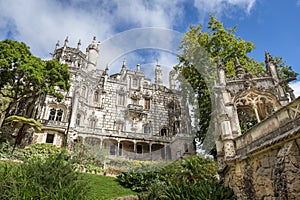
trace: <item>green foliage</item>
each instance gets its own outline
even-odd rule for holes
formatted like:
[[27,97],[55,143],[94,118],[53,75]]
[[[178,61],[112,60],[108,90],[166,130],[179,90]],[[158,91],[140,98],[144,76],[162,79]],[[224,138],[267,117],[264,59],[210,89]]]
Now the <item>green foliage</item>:
[[59,200],[66,199],[85,199],[89,188],[86,180],[84,180],[82,174],[74,172],[70,163],[66,161],[67,155],[63,153],[53,155],[43,159],[37,157],[34,159],[30,159],[21,164],[19,164],[13,167],[6,165],[2,165],[0,171],[0,198],[3,199],[55,199]]
[[156,164],[156,165],[145,166],[127,171],[122,173],[117,177],[120,184],[140,193],[138,195],[140,199],[215,199],[234,199],[234,194],[231,189],[224,187],[218,183],[216,179],[217,171],[217,164],[213,159],[202,157],[204,156],[196,155],[191,157],[165,165]]
[[41,143],[39,144],[33,144],[25,147],[24,152],[23,158],[24,157],[23,161],[24,160],[40,159],[43,160],[56,155],[61,154],[67,155],[67,153],[66,149],[58,147],[54,145],[45,143]]
[[[70,86],[69,80],[70,76],[67,65],[61,64],[56,60],[45,61],[32,55],[27,45],[16,41],[8,40],[4,40],[0,42],[0,84],[1,106],[2,114],[7,118],[17,111],[18,114],[24,117],[33,118],[33,106],[41,99],[40,97],[44,95],[50,95],[60,100],[63,98],[63,91],[69,90]],[[22,137],[16,142],[20,143]],[[0,128],[2,125],[2,119],[0,122]],[[5,101],[1,102],[3,98]]]

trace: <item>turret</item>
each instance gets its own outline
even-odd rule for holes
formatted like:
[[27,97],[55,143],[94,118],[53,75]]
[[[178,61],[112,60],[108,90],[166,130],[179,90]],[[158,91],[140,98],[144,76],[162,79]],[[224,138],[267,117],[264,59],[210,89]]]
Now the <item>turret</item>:
[[96,70],[96,67],[99,54],[100,42],[96,43],[96,37],[94,37],[92,43],[88,46],[86,50],[87,62],[87,70],[89,71]]
[[160,66],[160,65],[157,64],[155,70],[155,84],[160,85],[162,85],[163,84],[162,79],[162,70]]
[[171,90],[175,90],[176,88],[175,79],[174,81],[175,71],[173,70],[172,69],[169,73],[169,87]]

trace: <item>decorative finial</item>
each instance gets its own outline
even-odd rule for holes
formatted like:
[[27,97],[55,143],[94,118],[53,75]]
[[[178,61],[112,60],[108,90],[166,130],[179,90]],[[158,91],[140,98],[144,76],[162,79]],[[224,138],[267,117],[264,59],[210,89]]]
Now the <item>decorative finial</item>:
[[106,67],[104,71],[104,75],[108,75],[109,67],[108,69],[108,64],[106,64]]
[[67,46],[68,41],[69,43],[68,37],[69,36],[67,36],[64,42],[64,46]]
[[80,49],[81,45],[81,41],[80,38],[77,44],[77,49]]
[[242,78],[244,74],[241,64],[240,64],[238,59],[236,55],[235,56],[235,65],[236,77],[238,78]]
[[124,57],[122,68],[126,68],[126,59]]
[[54,49],[58,49],[59,47],[59,41],[60,43],[59,39],[56,44],[56,48]]
[[140,69],[140,64],[137,64],[136,68],[136,72],[137,70],[139,73]]

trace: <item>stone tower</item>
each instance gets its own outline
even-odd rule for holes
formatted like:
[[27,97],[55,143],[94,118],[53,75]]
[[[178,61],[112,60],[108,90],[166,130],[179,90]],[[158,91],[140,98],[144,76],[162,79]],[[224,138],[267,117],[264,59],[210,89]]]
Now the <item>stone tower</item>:
[[155,70],[155,84],[160,85],[164,84],[163,83],[162,78],[162,70],[160,66],[160,65],[157,64]]

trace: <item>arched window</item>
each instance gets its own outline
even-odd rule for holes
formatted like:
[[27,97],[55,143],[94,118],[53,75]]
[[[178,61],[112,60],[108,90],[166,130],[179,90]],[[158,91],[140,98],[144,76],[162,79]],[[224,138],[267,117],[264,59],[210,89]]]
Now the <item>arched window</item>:
[[56,109],[52,108],[50,111],[49,118],[49,120],[54,120],[55,118],[56,113]]
[[100,92],[96,91],[94,93],[94,101],[97,102],[98,102],[99,98],[99,93]]
[[81,116],[82,115],[78,113],[76,117],[76,125],[80,126]]
[[81,95],[82,97],[86,97],[86,89],[87,91],[86,86],[83,86],[81,91]]
[[90,119],[90,125],[89,123],[90,127],[91,128],[95,128],[96,124],[96,119]]
[[62,117],[63,113],[62,109],[58,109],[60,110],[57,110],[56,119],[54,120],[58,121],[62,121]]
[[162,128],[160,132],[160,135],[163,136],[167,136],[168,131],[167,128]]

